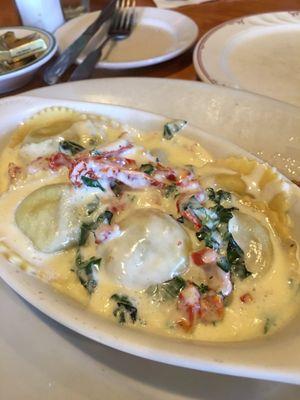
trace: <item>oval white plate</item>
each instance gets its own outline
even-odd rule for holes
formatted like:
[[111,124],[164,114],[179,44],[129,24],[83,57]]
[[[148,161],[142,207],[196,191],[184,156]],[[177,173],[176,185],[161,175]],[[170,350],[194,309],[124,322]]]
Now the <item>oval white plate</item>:
[[[185,369],[140,358],[102,345],[72,331],[46,317],[25,302],[0,279],[0,313],[5,314],[5,324],[0,324],[0,343],[1,353],[0,374],[0,385],[3,389],[2,397],[12,399],[27,398],[31,400],[39,400],[46,395],[47,400],[53,400],[69,398],[73,400],[98,400],[100,392],[102,397],[112,400],[123,398],[151,400],[192,400],[196,398],[200,400],[239,400],[243,392],[243,400],[262,399],[267,400],[294,400],[300,398],[300,386],[255,379],[228,376]],[[247,92],[199,82],[156,78],[103,78],[62,84],[33,90],[29,94],[33,96],[105,103],[134,107],[138,104],[140,109],[169,116],[171,118],[186,118],[190,123],[216,135],[221,135],[280,168],[276,160],[269,156],[298,134],[300,127],[299,108],[275,100]],[[15,384],[15,376],[19,376],[18,385]],[[173,101],[166,102],[164,98],[169,98]],[[263,131],[265,140],[260,140]],[[54,362],[58,356],[61,362]],[[289,155],[291,148],[286,150]]]
[[194,51],[194,66],[200,78],[207,82],[243,89],[268,96],[296,105],[300,106],[300,12],[295,10],[290,12],[283,12],[260,14],[228,21],[212,29],[201,38]]
[[[300,338],[299,334],[300,322],[299,317],[279,333],[265,339],[239,343],[216,344],[196,343],[163,337],[124,327],[118,325],[84,310],[72,300],[60,295],[50,287],[39,280],[20,271],[12,264],[1,258],[0,276],[18,293],[33,305],[52,318],[77,332],[97,341],[120,350],[146,358],[162,362],[185,367],[229,374],[290,382],[300,383],[300,355],[298,351],[300,344]],[[71,107],[81,111],[101,114],[118,120],[122,123],[127,123],[141,130],[157,130],[162,128],[167,119],[161,116],[129,108],[108,105],[20,96],[1,100],[0,105],[3,113],[2,126],[2,132],[8,132],[17,124],[42,109],[49,106],[60,106]],[[186,134],[198,138],[215,157],[238,155],[253,157],[237,147],[222,139],[208,134],[191,126],[186,129]]]
[[[102,60],[97,63],[96,68],[121,69],[135,68],[147,66],[159,63],[175,57],[179,55],[193,45],[197,38],[198,32],[198,28],[194,21],[184,15],[174,11],[165,10],[154,8],[136,7],[136,26],[128,39],[116,42],[110,42],[105,48],[103,52]],[[98,16],[98,12],[92,12],[71,20],[58,29],[55,34],[61,52],[67,48]],[[88,45],[78,57],[77,62],[81,63],[88,53],[101,43],[103,39],[106,27],[102,27],[99,31],[90,41]]]

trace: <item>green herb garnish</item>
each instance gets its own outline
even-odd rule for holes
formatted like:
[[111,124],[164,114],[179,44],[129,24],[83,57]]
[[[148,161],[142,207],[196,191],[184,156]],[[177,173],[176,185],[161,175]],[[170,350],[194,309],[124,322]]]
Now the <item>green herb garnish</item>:
[[222,200],[223,201],[229,201],[231,200],[231,196],[230,192],[227,192],[222,190],[218,190],[216,191],[212,188],[207,188],[206,191],[208,198],[218,204],[220,204]]
[[84,223],[81,225],[79,241],[79,246],[83,246],[86,242],[88,238],[90,232],[96,230],[99,224],[105,224],[110,225],[113,217],[113,213],[111,211],[107,210],[100,214],[96,220],[96,221],[89,223]]
[[150,175],[154,172],[154,168],[155,169],[153,165],[148,163],[149,164],[142,164],[140,167],[140,171],[145,173],[149,175]]
[[202,225],[205,226],[210,229],[215,229],[218,225],[220,222],[220,217],[216,209],[212,208],[208,208],[201,206],[199,206],[196,208],[191,209],[191,210],[196,217],[200,220]]
[[[83,223],[81,226],[80,231],[79,242],[79,246],[81,246],[85,244],[89,234],[93,229],[96,229],[95,222],[90,222],[92,223]],[[88,216],[95,212],[98,207],[99,203],[99,200],[96,196],[96,201],[87,204],[87,208],[86,212]]]
[[263,329],[263,333],[266,334],[267,334],[274,325],[276,325],[275,320],[274,322],[274,318],[268,318],[270,317],[266,318]]
[[200,231],[196,232],[196,237],[197,237],[199,241],[203,241],[205,242],[205,246],[211,248],[217,251],[220,247],[222,242],[222,238],[218,230],[212,230],[208,228],[208,227],[204,225],[201,229]]
[[97,221],[98,223],[102,223],[110,225],[113,217],[113,213],[111,211],[107,210],[98,216]]
[[226,256],[222,256],[218,259],[217,264],[224,272],[229,272],[231,269],[231,265],[227,257]]
[[231,266],[231,270],[241,279],[244,279],[251,275],[251,272],[248,271],[245,264],[244,257],[244,253],[243,251],[235,241],[232,235],[230,235],[228,243],[227,252],[227,257],[229,262]]
[[245,279],[251,274],[247,269],[245,263],[245,259],[243,250],[237,244],[228,229],[228,223],[233,216],[233,211],[238,209],[234,207],[225,207],[220,203],[223,201],[231,201],[231,193],[221,190],[215,191],[212,187],[205,190],[209,199],[209,200],[215,204],[210,207],[206,207],[199,203],[195,198],[191,197],[185,207],[191,212],[201,221],[202,228],[195,234],[199,241],[205,241],[205,246],[216,250],[219,254],[217,264],[224,272],[231,272],[241,279]]
[[229,221],[233,216],[232,212],[237,210],[239,210],[235,207],[226,208],[221,205],[215,205],[217,206],[213,207],[214,211],[218,214],[219,222],[222,223],[228,223]]
[[98,274],[101,262],[101,258],[96,259],[94,256],[84,262],[81,257],[80,251],[78,249],[75,262],[76,266],[75,271],[80,282],[85,288],[89,294],[92,294],[97,286],[98,282],[97,276]]
[[64,140],[59,142],[59,151],[65,154],[70,155],[74,155],[82,151],[86,149],[82,146],[74,142]]
[[202,283],[199,285],[198,285],[194,283],[194,286],[195,284],[200,294],[204,294],[208,292],[209,290],[209,286]]
[[95,224],[94,222],[93,222],[89,224],[85,223],[82,224],[80,230],[79,242],[79,246],[83,246],[86,242],[88,238],[90,232],[94,229],[96,229]]
[[86,176],[81,176],[81,179],[85,186],[96,188],[98,188],[102,191],[105,192],[105,190],[102,186],[98,180],[90,178]]
[[170,184],[172,185],[167,185],[164,189],[164,195],[167,199],[168,198],[172,196],[176,197],[178,194],[178,190],[176,185],[174,184]]
[[185,127],[187,123],[187,121],[183,120],[175,120],[170,122],[169,122],[164,125],[163,137],[168,140],[172,139],[174,135]]
[[231,267],[231,271],[240,279],[242,280],[245,279],[251,275],[252,275],[250,271],[247,270],[246,266],[244,261],[242,262],[237,264],[233,264]]
[[246,278],[252,274],[247,270],[244,259],[244,252],[235,241],[230,233],[228,235],[228,242],[227,247],[226,256],[222,256],[218,259],[217,264],[220,268],[226,272],[232,271],[236,276],[242,280]]
[[150,286],[146,291],[148,295],[150,295],[155,301],[159,302],[163,302],[174,299],[175,298],[179,295],[180,291],[185,287],[186,283],[184,279],[179,276],[172,279],[161,284],[155,285]]
[[135,323],[137,318],[137,309],[132,303],[126,295],[113,294],[111,297],[112,301],[113,300],[117,303],[117,307],[114,309],[113,314],[118,320],[120,324],[127,322],[128,318],[133,323]]

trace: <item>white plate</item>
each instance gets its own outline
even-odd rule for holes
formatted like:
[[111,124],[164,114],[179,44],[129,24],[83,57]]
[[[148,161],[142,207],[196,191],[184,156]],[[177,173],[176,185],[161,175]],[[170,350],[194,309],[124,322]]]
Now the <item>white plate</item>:
[[[188,368],[248,377],[269,379],[300,384],[300,354],[298,350],[300,343],[299,329],[300,325],[300,317],[296,319],[278,333],[268,338],[238,343],[215,343],[193,342],[150,334],[140,330],[131,329],[120,325],[85,310],[74,301],[57,293],[54,289],[37,279],[22,272],[13,264],[0,257],[0,276],[7,283],[19,294],[45,314],[75,331],[96,341],[117,349],[152,360]],[[0,105],[3,116],[1,121],[2,135],[10,131],[14,126],[42,109],[52,106],[65,106],[84,112],[97,113],[117,120],[123,124],[129,124],[143,131],[161,131],[168,118],[130,108],[100,104],[67,101],[67,100],[40,99],[33,97],[18,97],[0,101]],[[206,133],[188,124],[184,134],[197,138],[208,151],[216,158],[233,156],[252,157],[243,150],[221,138]]]
[[[128,39],[116,42],[112,42],[104,49],[102,60],[97,63],[97,68],[120,69],[134,68],[147,66],[159,63],[173,58],[181,54],[195,43],[198,35],[198,28],[194,21],[184,15],[174,11],[165,10],[154,8],[136,7],[136,26]],[[71,20],[58,29],[55,34],[61,52],[67,48],[98,16],[99,12],[93,12]],[[101,43],[103,39],[105,31],[105,26],[91,39],[88,45],[78,57],[77,62],[81,63],[88,53]]]
[[243,89],[275,98],[296,105],[300,106],[300,11],[295,11],[260,14],[227,21],[211,30],[200,39],[194,51],[194,64],[197,72],[201,79],[207,82]]
[[[101,345],[71,331],[45,317],[22,300],[0,280],[0,313],[6,317],[0,325],[0,397],[9,400],[23,399],[38,400],[45,398],[49,400],[67,399],[78,400],[98,400],[100,394],[104,399],[159,400],[240,400],[242,392],[243,400],[263,399],[268,400],[294,400],[300,398],[300,386],[200,372],[161,364],[129,355]],[[300,129],[300,117],[298,109],[279,102],[244,92],[200,83],[169,79],[143,78],[116,78],[110,79],[89,80],[58,85],[35,90],[29,94],[39,97],[50,97],[134,106],[138,104],[142,109],[180,118],[186,117],[191,123],[215,134],[225,136],[254,152],[259,149],[269,154],[272,134],[281,132],[284,139],[297,135]],[[249,137],[256,137],[264,131],[264,140],[248,142]]]

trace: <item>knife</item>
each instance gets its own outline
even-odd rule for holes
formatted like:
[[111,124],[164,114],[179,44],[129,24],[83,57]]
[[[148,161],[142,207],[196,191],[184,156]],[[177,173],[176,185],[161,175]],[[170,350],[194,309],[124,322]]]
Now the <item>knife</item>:
[[80,53],[87,44],[92,37],[98,30],[102,24],[108,20],[113,14],[115,9],[116,3],[119,0],[110,0],[95,21],[73,42],[58,58],[53,64],[46,69],[43,75],[43,78],[46,83],[50,85],[54,84],[58,81],[59,77],[63,74],[70,65],[73,64]]

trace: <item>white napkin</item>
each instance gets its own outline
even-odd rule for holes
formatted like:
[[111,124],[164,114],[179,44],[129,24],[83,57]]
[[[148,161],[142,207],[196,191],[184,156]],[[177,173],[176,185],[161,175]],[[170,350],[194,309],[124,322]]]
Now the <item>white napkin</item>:
[[198,4],[211,1],[216,1],[214,0],[154,0],[154,2],[158,8],[177,8],[177,7],[189,5],[194,4]]

